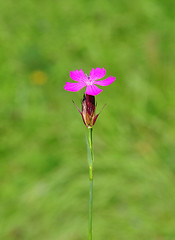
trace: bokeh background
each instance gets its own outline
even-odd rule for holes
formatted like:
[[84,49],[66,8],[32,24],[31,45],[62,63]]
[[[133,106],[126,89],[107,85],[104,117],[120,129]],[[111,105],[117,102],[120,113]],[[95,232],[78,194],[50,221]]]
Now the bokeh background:
[[103,88],[103,92],[96,97],[98,111],[106,102],[107,104],[96,123],[94,131],[95,166],[94,179],[94,218],[93,227],[95,240],[175,240],[175,112],[174,78],[175,74],[175,0],[149,0],[137,1],[122,0],[114,1],[100,0],[36,1],[32,0],[0,1],[0,195],[0,240],[81,240],[88,239],[88,167],[85,137],[86,129],[78,112],[72,103],[72,99],[80,106],[83,90],[76,93],[66,92],[63,88],[66,81],[70,81],[69,72],[76,69],[83,69],[88,75],[92,68],[101,67],[107,70],[106,76],[116,76],[117,80],[112,85]]

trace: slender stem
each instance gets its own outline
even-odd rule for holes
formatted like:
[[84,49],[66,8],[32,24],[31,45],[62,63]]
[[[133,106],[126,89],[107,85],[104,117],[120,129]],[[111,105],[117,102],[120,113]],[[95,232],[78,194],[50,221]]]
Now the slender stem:
[[92,240],[92,215],[93,201],[93,180],[94,179],[90,180],[89,191],[89,240]]
[[89,130],[89,143],[90,151],[89,168],[89,240],[92,240],[92,217],[93,201],[93,155],[92,138],[92,128],[87,129]]

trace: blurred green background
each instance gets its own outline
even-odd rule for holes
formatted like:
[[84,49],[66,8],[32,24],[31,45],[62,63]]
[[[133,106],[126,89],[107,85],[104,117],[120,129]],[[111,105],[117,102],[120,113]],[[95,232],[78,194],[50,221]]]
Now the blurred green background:
[[101,67],[107,69],[106,76],[116,76],[117,80],[97,96],[98,110],[106,103],[108,103],[96,123],[94,130],[95,164],[94,181],[94,220],[93,224],[94,240],[175,240],[175,232],[175,111],[174,77],[175,73],[175,0],[169,0],[117,1],[97,0],[42,1],[37,0],[0,1],[0,168],[0,239],[5,240],[83,240],[88,239],[88,200],[89,196],[88,167],[85,137],[86,129],[78,112],[72,103],[72,99],[80,106],[84,89],[76,93],[67,92],[63,88],[66,81],[70,81],[69,72],[76,69],[81,69],[88,74],[92,68]]

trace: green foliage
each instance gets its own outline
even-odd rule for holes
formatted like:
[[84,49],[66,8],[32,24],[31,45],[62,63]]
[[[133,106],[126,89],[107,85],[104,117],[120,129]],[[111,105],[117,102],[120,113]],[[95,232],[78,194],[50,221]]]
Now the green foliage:
[[69,71],[82,68],[87,74],[92,68],[105,67],[108,75],[117,76],[116,82],[109,86],[96,98],[99,111],[106,102],[106,107],[100,115],[94,127],[94,151],[95,155],[94,172],[94,239],[99,240],[175,240],[175,195],[174,191],[175,173],[175,124],[175,96],[174,92],[175,84],[175,46],[174,15],[175,4],[173,0],[114,1],[100,0],[39,1],[29,0],[17,1],[8,0],[0,2],[0,113],[1,117],[0,126],[0,239],[7,240],[49,240],[81,240],[88,239],[88,193],[89,187],[87,154],[85,138],[85,128],[80,115],[72,103],[72,99],[79,105],[84,92],[70,93],[63,90],[65,81],[70,81]]

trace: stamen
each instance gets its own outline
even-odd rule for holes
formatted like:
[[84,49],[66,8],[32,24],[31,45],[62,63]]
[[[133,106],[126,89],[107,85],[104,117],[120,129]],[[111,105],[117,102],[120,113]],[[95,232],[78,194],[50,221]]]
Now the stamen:
[[[94,81],[89,77],[91,76],[89,76],[85,73],[86,78],[87,76],[86,85],[93,85]],[[87,82],[87,80],[88,80],[88,81]]]

